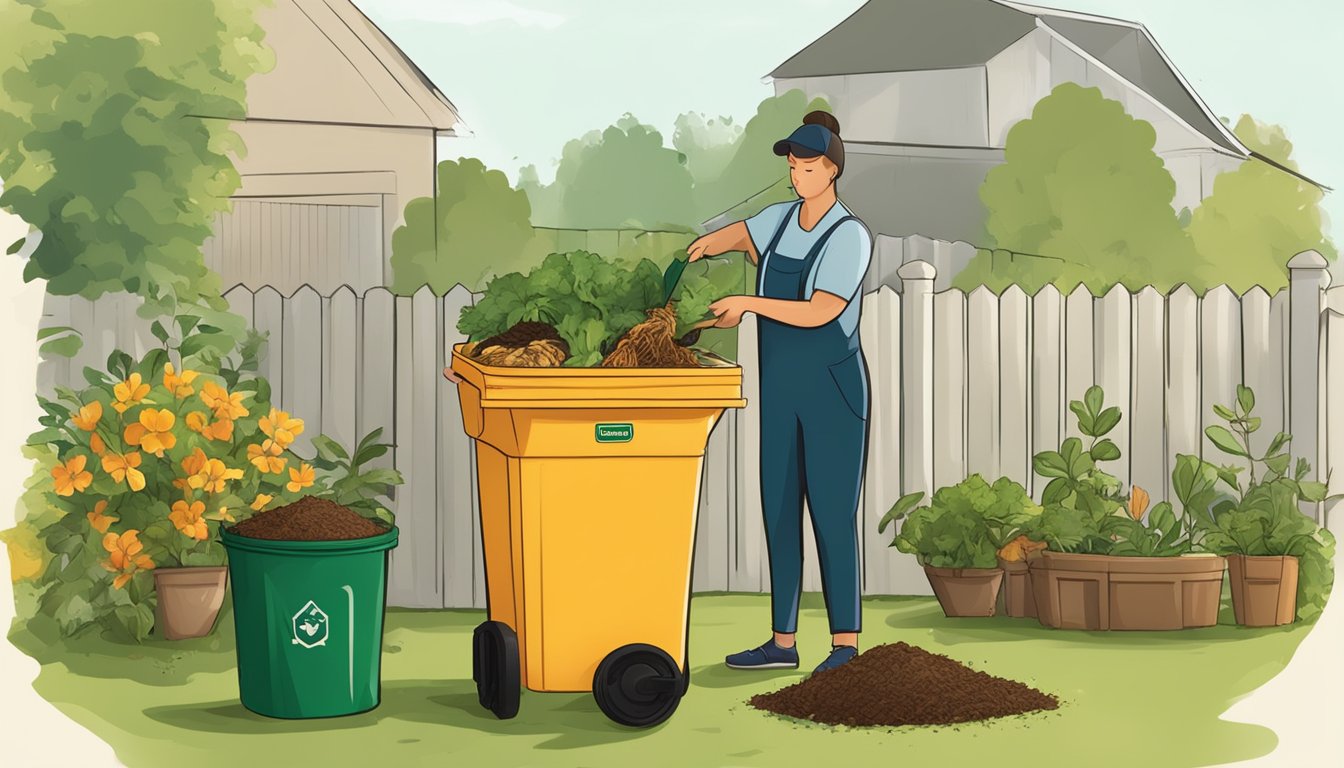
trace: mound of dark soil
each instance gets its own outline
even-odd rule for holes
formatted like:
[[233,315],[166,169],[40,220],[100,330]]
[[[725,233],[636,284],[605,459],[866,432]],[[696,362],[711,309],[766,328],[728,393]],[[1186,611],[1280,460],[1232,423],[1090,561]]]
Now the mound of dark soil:
[[371,537],[387,531],[386,527],[330,500],[313,497],[304,497],[290,504],[260,513],[237,524],[232,530],[236,534],[251,538],[285,541],[337,541]]
[[848,663],[772,693],[753,696],[748,703],[761,710],[832,725],[869,726],[930,725],[968,722],[1058,708],[1058,699],[1022,684],[977,671],[949,658],[900,642],[868,649]]

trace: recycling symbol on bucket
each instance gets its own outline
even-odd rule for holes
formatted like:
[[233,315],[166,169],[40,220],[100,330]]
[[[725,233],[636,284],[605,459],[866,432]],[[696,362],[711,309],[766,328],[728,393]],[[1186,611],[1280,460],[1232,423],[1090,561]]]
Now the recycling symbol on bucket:
[[301,610],[292,617],[293,636],[292,643],[308,648],[312,648],[325,645],[328,637],[328,616],[310,599]]

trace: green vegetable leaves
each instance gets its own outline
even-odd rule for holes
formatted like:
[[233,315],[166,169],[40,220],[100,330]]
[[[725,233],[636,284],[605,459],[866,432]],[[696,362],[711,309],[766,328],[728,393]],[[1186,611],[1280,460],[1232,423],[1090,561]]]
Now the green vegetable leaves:
[[993,568],[997,566],[997,550],[1023,531],[1031,518],[1040,513],[1040,508],[1034,505],[1023,487],[1008,478],[1000,478],[991,487],[980,475],[973,475],[962,482],[936,491],[929,504],[910,511],[924,496],[920,492],[902,497],[879,523],[879,534],[894,520],[905,520],[891,545],[903,552],[916,555],[922,564],[950,568]]
[[[501,333],[520,321],[537,321],[551,324],[570,347],[570,357],[564,365],[579,367],[597,365],[603,358],[603,347],[648,317],[645,311],[663,305],[662,271],[650,259],[642,259],[632,266],[613,263],[586,251],[552,254],[528,274],[511,273],[494,278],[487,284],[484,297],[473,306],[464,308],[457,328],[474,342]],[[688,269],[675,295],[679,336],[707,314],[709,304],[730,292],[716,281],[718,275],[692,274]]]

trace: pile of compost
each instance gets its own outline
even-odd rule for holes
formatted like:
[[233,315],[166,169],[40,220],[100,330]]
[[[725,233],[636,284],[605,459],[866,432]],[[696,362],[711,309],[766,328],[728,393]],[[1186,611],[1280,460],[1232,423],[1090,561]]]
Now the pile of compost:
[[232,533],[251,538],[282,541],[339,541],[371,537],[388,531],[386,527],[330,500],[310,496],[302,498],[290,504],[260,513],[233,526]]
[[1058,699],[1020,683],[979,672],[949,658],[900,642],[874,647],[840,667],[819,673],[776,692],[754,696],[748,701],[753,707],[782,715],[832,725],[865,726],[934,725],[970,722],[1058,708]]

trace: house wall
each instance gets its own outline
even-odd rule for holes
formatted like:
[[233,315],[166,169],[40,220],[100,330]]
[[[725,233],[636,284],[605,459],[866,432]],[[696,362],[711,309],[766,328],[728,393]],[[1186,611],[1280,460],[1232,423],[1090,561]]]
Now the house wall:
[[846,141],[885,142],[983,147],[988,145],[987,90],[984,67],[893,73],[862,74],[813,78],[781,79],[774,81],[777,96],[795,88],[801,90],[810,98],[822,97],[832,106]]
[[846,170],[839,183],[839,196],[868,226],[872,234],[899,237],[917,234],[939,239],[980,244],[985,242],[984,223],[986,215],[978,192],[987,172],[1004,160],[1002,150],[975,150],[877,146],[849,143],[847,147]]
[[[205,247],[226,286],[242,283],[254,288],[270,284],[283,293],[293,292],[304,274],[309,282],[334,285],[349,284],[358,291],[390,282],[390,236],[402,222],[402,213],[409,200],[434,194],[435,143],[432,130],[304,123],[250,121],[234,124],[248,151],[236,161],[243,183],[234,200],[302,204],[291,210],[304,215],[282,216],[274,205],[237,205],[217,223],[217,236]],[[360,233],[340,247],[344,252],[356,247],[363,252],[352,258],[324,239],[343,227]],[[295,259],[306,259],[318,251],[334,255],[329,259],[318,253],[309,271],[292,269]],[[223,236],[227,232],[259,232],[249,240]],[[367,236],[372,225],[379,230],[375,240]],[[371,206],[377,209],[373,222],[366,211]]]

